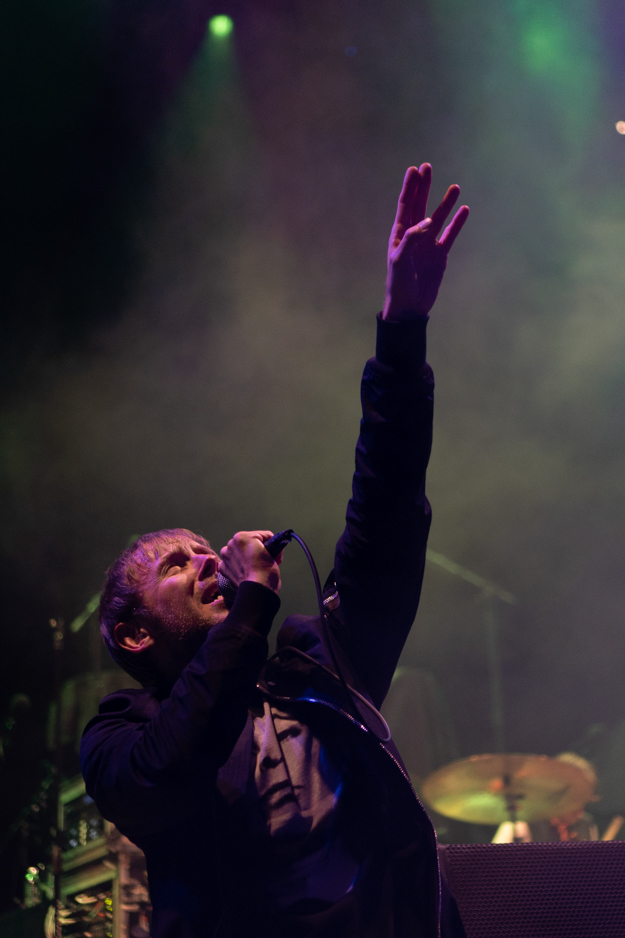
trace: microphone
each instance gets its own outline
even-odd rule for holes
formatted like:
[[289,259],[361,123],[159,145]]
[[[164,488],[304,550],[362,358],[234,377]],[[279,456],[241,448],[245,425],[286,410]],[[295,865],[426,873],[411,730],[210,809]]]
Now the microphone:
[[[275,534],[267,541],[263,545],[270,555],[275,558],[292,539],[293,533],[293,529],[286,529]],[[219,590],[226,604],[230,607],[234,601],[237,591],[237,587],[228,579],[218,572],[217,581]]]

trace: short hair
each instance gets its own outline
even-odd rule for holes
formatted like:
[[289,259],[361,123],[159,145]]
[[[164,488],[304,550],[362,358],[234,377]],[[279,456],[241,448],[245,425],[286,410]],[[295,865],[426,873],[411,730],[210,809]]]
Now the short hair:
[[115,628],[118,623],[128,623],[134,621],[155,621],[144,605],[143,593],[148,573],[165,549],[182,540],[191,541],[210,548],[209,542],[203,537],[185,528],[174,528],[142,535],[122,553],[107,571],[105,583],[100,598],[99,613],[100,629],[104,643],[112,659],[132,677],[145,686],[158,682],[158,676],[144,659],[144,655],[131,653],[120,647],[115,637]]

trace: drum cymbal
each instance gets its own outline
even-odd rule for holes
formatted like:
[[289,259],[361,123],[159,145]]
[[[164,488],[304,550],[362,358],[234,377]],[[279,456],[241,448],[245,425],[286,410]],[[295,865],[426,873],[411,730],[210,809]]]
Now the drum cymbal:
[[536,821],[557,817],[579,809],[594,798],[594,784],[582,770],[575,765],[545,756],[518,754],[485,754],[471,757],[451,763],[432,773],[422,784],[422,795],[427,804],[441,815],[473,823],[497,825],[508,820]]

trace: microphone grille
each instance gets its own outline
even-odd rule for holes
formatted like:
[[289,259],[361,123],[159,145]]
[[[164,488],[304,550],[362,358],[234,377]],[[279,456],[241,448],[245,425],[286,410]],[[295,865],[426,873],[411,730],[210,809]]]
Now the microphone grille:
[[231,591],[234,589],[232,583],[225,577],[221,573],[217,573],[217,582],[220,592],[223,594],[224,591]]

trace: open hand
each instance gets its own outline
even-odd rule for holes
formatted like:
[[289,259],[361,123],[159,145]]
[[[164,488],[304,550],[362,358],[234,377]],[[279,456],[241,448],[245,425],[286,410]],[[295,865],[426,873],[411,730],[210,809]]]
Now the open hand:
[[450,186],[443,199],[430,218],[426,217],[427,205],[432,176],[432,166],[426,163],[417,168],[411,166],[406,173],[399,199],[396,217],[389,241],[386,293],[383,318],[390,320],[399,320],[427,314],[434,304],[444,275],[449,251],[469,215],[469,208],[463,204],[437,241],[438,236],[449,213],[458,199],[460,188],[456,185]]

